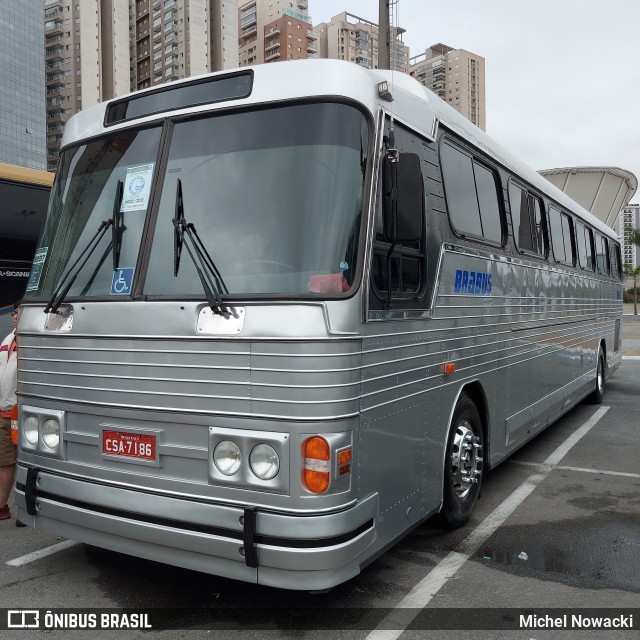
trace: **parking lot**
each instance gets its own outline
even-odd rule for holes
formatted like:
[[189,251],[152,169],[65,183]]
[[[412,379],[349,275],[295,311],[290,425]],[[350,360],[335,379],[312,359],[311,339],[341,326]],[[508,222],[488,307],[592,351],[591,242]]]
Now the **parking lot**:
[[[56,538],[29,528],[15,528],[13,520],[0,522],[1,550],[0,605],[5,608],[146,609],[156,611],[155,637],[292,637],[326,637],[329,628],[332,636],[386,640],[426,637],[460,637],[460,631],[434,631],[450,623],[453,628],[473,630],[473,638],[636,638],[640,622],[640,321],[625,315],[623,335],[624,364],[607,383],[603,406],[581,404],[486,477],[473,522],[452,533],[439,528],[436,519],[428,520],[352,580],[324,594],[289,592],[237,582],[134,558]],[[500,628],[515,607],[538,611],[615,609],[636,616],[635,630],[565,630]],[[109,637],[141,637],[145,631],[111,631]],[[4,633],[4,638],[23,638],[30,632],[17,629]],[[104,631],[82,631],[82,638],[104,637]]]

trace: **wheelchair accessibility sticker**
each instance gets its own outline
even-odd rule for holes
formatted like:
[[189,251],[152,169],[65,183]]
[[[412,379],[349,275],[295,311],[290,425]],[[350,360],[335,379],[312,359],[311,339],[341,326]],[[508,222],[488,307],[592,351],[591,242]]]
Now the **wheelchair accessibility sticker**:
[[131,286],[134,270],[133,268],[118,268],[113,271],[111,290],[111,295],[129,295],[131,291]]

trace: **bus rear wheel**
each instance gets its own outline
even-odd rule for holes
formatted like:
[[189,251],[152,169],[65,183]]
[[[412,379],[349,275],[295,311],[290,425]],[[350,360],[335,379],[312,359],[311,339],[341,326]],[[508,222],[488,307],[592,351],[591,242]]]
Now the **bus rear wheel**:
[[483,468],[483,438],[481,418],[475,403],[468,395],[463,393],[458,400],[454,412],[448,439],[445,460],[443,498],[441,517],[446,525],[453,529],[464,525],[470,518],[480,493]]

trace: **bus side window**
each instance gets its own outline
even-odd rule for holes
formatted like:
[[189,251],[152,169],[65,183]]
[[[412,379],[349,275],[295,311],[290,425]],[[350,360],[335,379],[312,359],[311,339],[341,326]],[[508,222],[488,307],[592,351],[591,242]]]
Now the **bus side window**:
[[495,173],[462,150],[444,141],[440,148],[440,157],[450,223],[458,235],[475,237],[502,245],[503,241],[503,227],[497,179]]
[[601,274],[609,275],[610,271],[609,259],[608,244],[607,239],[599,234],[596,234],[596,259],[597,271]]
[[509,200],[513,227],[514,239],[519,250],[544,256],[547,254],[543,210],[543,206],[540,198],[532,194],[516,183],[510,181],[509,188]]
[[609,245],[609,255],[610,267],[611,275],[616,278],[621,279],[622,275],[622,271],[620,261],[620,250],[618,246],[612,242]]
[[586,227],[581,223],[577,221],[576,228],[577,242],[578,246],[579,266],[585,270],[594,270],[593,247],[593,237],[591,229]]
[[568,264],[575,265],[576,258],[576,254],[573,230],[573,221],[571,217],[565,214],[562,214],[561,218],[566,255]]
[[549,212],[551,241],[553,252],[556,262],[572,265],[574,264],[574,254],[571,227],[571,221],[570,217],[551,206]]

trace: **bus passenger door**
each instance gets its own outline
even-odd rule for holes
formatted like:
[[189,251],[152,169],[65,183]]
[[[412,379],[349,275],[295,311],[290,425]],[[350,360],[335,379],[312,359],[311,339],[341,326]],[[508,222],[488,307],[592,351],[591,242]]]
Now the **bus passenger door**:
[[432,348],[427,333],[431,283],[437,258],[429,255],[428,226],[425,219],[425,184],[429,161],[434,168],[435,146],[396,123],[392,134],[387,120],[385,143],[379,174],[374,234],[363,345],[363,373],[362,428],[360,448],[360,478],[362,493],[379,492],[379,542],[387,541],[398,535],[439,505],[442,448],[435,447],[431,431],[440,424],[435,414],[439,402],[429,392],[429,365]]

